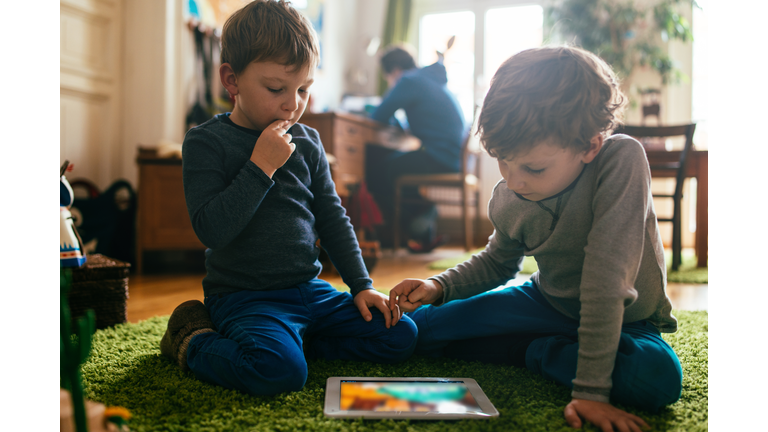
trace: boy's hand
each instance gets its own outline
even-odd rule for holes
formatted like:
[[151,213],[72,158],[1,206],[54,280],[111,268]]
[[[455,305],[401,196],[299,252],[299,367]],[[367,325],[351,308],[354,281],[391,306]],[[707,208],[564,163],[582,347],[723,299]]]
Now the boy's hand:
[[443,289],[441,284],[434,280],[405,279],[394,287],[390,292],[389,301],[390,308],[398,306],[404,312],[411,312],[425,304],[431,304],[440,300],[443,296]]
[[402,313],[398,307],[390,308],[389,302],[389,298],[385,295],[373,289],[367,289],[358,293],[354,298],[354,303],[358,308],[365,321],[370,322],[372,317],[369,307],[374,306],[382,312],[385,318],[386,329],[392,327],[400,320]]
[[603,432],[613,432],[613,430],[638,432],[650,429],[649,425],[639,417],[615,407],[608,403],[594,401],[581,399],[574,399],[564,408],[564,416],[569,426],[577,429],[582,427],[582,419],[590,422],[602,429]]
[[286,132],[290,125],[290,121],[278,120],[269,125],[261,134],[254,146],[250,160],[254,163],[266,174],[271,178],[276,170],[283,166],[296,148],[295,144],[291,142],[292,136]]

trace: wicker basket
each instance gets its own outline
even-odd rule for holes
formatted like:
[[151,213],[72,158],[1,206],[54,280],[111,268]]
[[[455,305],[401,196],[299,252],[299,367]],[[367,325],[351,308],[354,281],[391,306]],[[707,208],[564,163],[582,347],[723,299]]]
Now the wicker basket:
[[72,269],[72,283],[68,296],[69,307],[73,318],[84,315],[86,309],[93,309],[96,317],[96,328],[100,329],[126,322],[127,318],[128,278],[130,264],[98,254],[88,255],[86,263],[81,267]]

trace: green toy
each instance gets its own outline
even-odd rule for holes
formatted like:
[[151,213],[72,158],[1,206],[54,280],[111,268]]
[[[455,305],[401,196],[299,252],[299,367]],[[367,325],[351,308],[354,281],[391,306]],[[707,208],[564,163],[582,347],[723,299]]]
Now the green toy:
[[61,335],[60,342],[60,386],[69,391],[72,398],[76,432],[88,432],[80,368],[90,354],[92,336],[95,330],[95,315],[92,309],[86,310],[84,317],[78,317],[76,324],[76,333],[72,333],[71,314],[67,299],[67,294],[70,288],[72,277],[71,269],[62,267],[60,275],[60,331]]

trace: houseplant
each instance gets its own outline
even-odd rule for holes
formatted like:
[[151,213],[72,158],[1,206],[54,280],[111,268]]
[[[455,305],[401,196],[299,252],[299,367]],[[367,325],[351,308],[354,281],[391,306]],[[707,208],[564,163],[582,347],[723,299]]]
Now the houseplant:
[[[554,0],[545,10],[545,30],[548,40],[563,42],[579,46],[598,55],[611,65],[622,80],[627,80],[638,66],[647,67],[658,73],[661,85],[673,84],[687,79],[667,52],[665,45],[672,40],[688,42],[693,40],[690,22],[679,12],[683,6],[700,7],[694,0]],[[638,89],[641,94],[646,90]]]

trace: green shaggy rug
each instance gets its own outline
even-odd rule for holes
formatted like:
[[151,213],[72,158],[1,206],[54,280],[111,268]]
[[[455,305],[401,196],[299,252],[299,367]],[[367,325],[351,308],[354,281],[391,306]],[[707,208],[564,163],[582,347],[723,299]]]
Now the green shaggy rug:
[[[696,268],[697,262],[694,251],[690,249],[684,249],[683,252],[681,267],[675,272],[668,268],[668,282],[699,284],[708,284],[708,268]],[[459,256],[446,258],[433,262],[428,265],[428,269],[443,270],[451,268],[467,260],[474,254],[479,253],[483,248],[471,251]],[[524,258],[521,274],[532,274],[539,269],[536,262],[533,257],[529,256]],[[671,261],[671,252],[665,251],[666,262],[670,265]]]
[[[166,327],[168,316],[154,318],[135,324],[123,324],[95,332],[91,357],[82,367],[86,398],[112,406],[124,406],[134,415],[129,423],[132,431],[400,431],[573,431],[563,420],[563,408],[569,401],[569,390],[524,369],[473,362],[415,357],[404,363],[396,365],[317,360],[309,362],[309,377],[303,390],[271,397],[255,397],[201,382],[189,372],[183,372],[160,355],[159,342]],[[501,414],[495,420],[415,421],[331,420],[323,416],[324,386],[329,376],[398,376],[471,377],[476,379]],[[682,398],[656,415],[633,409],[627,410],[644,418],[655,431],[708,431],[708,312],[675,311],[680,323],[678,333],[663,336],[679,355],[685,373]],[[581,430],[598,431],[591,424]]]

